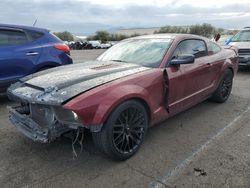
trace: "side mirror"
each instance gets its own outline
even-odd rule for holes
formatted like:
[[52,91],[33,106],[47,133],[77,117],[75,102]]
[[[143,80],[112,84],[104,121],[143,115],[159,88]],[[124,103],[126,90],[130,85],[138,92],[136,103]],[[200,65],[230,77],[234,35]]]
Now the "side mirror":
[[188,55],[181,55],[176,58],[171,60],[170,63],[170,65],[177,65],[186,64],[190,64],[194,63],[195,59],[195,56],[191,54],[186,54]]

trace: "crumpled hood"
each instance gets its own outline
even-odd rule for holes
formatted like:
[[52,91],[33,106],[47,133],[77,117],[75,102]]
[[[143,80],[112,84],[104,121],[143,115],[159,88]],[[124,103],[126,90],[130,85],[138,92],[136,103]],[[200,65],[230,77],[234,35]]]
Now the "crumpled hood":
[[237,49],[250,49],[250,42],[230,42],[229,45],[235,46],[239,48]]
[[25,101],[33,103],[50,104],[55,105],[59,105],[67,101],[77,95],[96,87],[117,79],[144,71],[150,69],[148,68],[139,66],[135,64],[112,62],[90,61],[88,62],[63,66],[51,69],[34,74],[26,77],[22,79],[18,82],[12,85],[8,89],[8,95],[10,99]]

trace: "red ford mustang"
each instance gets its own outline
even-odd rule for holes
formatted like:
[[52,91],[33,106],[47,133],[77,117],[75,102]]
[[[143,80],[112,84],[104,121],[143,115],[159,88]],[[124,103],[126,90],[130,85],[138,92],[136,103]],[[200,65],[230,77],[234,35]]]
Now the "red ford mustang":
[[238,67],[238,50],[232,48],[224,49],[205,38],[193,35],[177,34],[166,34],[162,35],[156,35],[142,36],[125,40],[109,49],[96,60],[47,70],[24,78],[7,89],[9,98],[19,102],[20,105],[10,108],[10,120],[23,134],[35,141],[46,143],[52,141],[66,132],[75,129],[90,129],[95,145],[102,151],[114,159],[124,160],[132,156],[138,150],[142,143],[149,127],[158,123],[209,98],[216,102],[226,102],[231,92],[233,79]]

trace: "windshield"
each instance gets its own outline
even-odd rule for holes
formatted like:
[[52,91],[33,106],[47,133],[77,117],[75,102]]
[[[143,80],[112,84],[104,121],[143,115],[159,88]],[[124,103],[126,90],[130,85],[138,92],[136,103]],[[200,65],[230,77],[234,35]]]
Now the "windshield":
[[250,30],[243,30],[245,31],[241,31],[234,36],[231,41],[234,42],[241,42],[250,41]]
[[172,41],[171,39],[132,39],[130,40],[126,40],[119,43],[115,45],[100,56],[97,59],[101,61],[113,61],[131,63],[138,64],[143,66],[154,67],[159,67],[160,64],[163,58],[163,57],[170,46]]

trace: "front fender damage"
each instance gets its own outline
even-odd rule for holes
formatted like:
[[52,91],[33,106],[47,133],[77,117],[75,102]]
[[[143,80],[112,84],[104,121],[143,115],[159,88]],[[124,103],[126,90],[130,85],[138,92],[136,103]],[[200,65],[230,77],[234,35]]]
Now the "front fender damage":
[[[69,110],[64,108],[64,104],[65,104],[77,96],[88,91],[105,84],[121,78],[141,72],[149,70],[148,68],[132,64],[118,64],[104,69],[103,66],[107,64],[110,65],[110,62],[103,63],[100,66],[98,62],[93,64],[91,63],[83,64],[79,65],[67,66],[64,68],[53,69],[53,71],[46,71],[38,75],[37,74],[25,77],[9,87],[7,91],[7,94],[10,99],[19,103],[19,107],[9,108],[9,117],[11,122],[25,135],[35,141],[44,143],[51,142],[64,133],[71,130],[76,130],[86,128],[90,128],[90,131],[97,132],[101,130],[102,125],[90,125],[92,126],[84,125],[83,119],[73,110],[75,109]],[[103,68],[96,68],[97,65]]]

